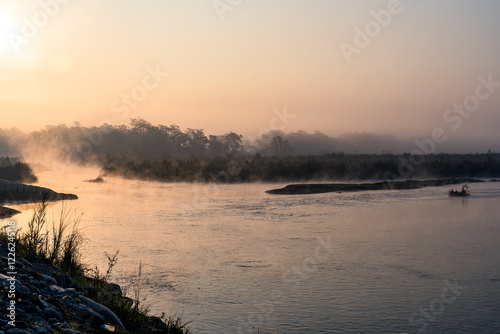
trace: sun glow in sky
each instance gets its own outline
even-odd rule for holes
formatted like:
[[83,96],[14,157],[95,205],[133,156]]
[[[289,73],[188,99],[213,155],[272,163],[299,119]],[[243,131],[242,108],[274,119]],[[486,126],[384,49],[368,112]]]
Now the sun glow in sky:
[[[48,124],[72,123],[78,121],[85,125],[128,123],[128,118],[143,118],[153,123],[177,124],[183,128],[202,128],[208,133],[238,132],[255,137],[262,129],[270,127],[276,111],[284,109],[297,117],[284,125],[285,132],[304,130],[311,132],[317,130],[333,135],[351,132],[393,133],[400,136],[428,136],[435,127],[451,128],[443,119],[443,113],[475,92],[479,76],[491,76],[500,82],[500,24],[497,19],[500,9],[500,3],[486,0],[442,2],[399,0],[398,9],[390,12],[396,1],[358,1],[252,0],[233,5],[226,1],[177,0],[173,1],[95,0],[78,1],[30,0],[0,9],[0,106],[3,128],[17,127],[24,131],[39,129]],[[463,126],[449,133],[458,137],[482,137],[498,141],[500,88],[463,122]],[[169,75],[157,77],[151,75],[151,68]],[[352,52],[346,55],[345,44]]]
[[6,52],[10,49],[10,44],[8,38],[8,33],[13,29],[14,25],[14,19],[11,14],[7,11],[0,8],[0,37],[1,35],[0,42],[0,54]]

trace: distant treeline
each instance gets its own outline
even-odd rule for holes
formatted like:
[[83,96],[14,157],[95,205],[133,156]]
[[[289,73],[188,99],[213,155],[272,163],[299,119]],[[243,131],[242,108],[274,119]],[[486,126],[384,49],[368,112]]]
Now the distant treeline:
[[[116,126],[105,124],[95,127],[86,127],[79,124],[51,126],[26,134],[16,130],[0,130],[0,155],[11,155],[15,152],[27,161],[40,162],[50,168],[56,162],[65,165],[89,165],[101,167],[106,175],[116,175],[132,178],[173,182],[283,182],[321,180],[349,180],[469,177],[500,177],[499,155],[490,149],[485,154],[434,154],[422,155],[398,152],[417,152],[416,148],[421,146],[414,142],[397,141],[394,136],[359,133],[331,137],[320,132],[308,133],[301,131],[286,134],[279,130],[271,130],[254,138],[244,140],[243,136],[234,132],[217,135],[207,134],[201,129],[190,129],[182,130],[176,125],[154,125],[142,119],[131,119],[130,124]],[[446,150],[446,146],[434,146],[421,150],[428,153],[438,150]]]
[[414,144],[408,145],[399,141],[393,136],[362,133],[348,134],[337,137],[328,136],[320,132],[310,133],[299,131],[286,134],[279,130],[271,130],[256,137],[245,138],[240,134],[233,132],[215,135],[205,133],[203,129],[181,129],[176,125],[154,125],[142,119],[131,119],[130,124],[114,126],[107,124],[91,127],[86,127],[76,123],[70,126],[65,125],[47,126],[41,130],[25,134],[17,130],[0,130],[0,155],[8,155],[17,154],[34,161],[49,160],[66,160],[72,163],[87,163],[98,157],[119,155],[127,158],[192,157],[203,158],[245,153],[259,153],[264,156],[312,155],[325,154],[333,152],[350,152],[375,153],[404,151],[403,146],[414,148]]
[[110,155],[118,155],[130,158],[146,158],[170,156],[181,157],[195,156],[199,157],[224,155],[238,152],[242,150],[242,136],[232,132],[221,135],[206,135],[202,129],[189,129],[182,131],[178,125],[154,125],[142,119],[132,119],[129,125],[114,126],[106,124],[98,127],[85,127],[78,124],[71,126],[62,125],[54,126],[48,126],[44,129],[18,138],[15,142],[15,146],[27,157],[39,158],[40,153],[62,160],[66,160],[72,163],[91,163],[95,158]]
[[37,178],[34,173],[32,169],[28,164],[18,161],[17,158],[0,157],[0,179],[11,181],[18,182],[32,183],[37,182]]
[[254,155],[232,155],[224,157],[155,159],[131,160],[124,158],[113,158],[109,157],[100,161],[104,175],[111,175],[134,179],[153,180],[167,182],[223,182],[227,183],[250,182],[300,182],[316,180],[338,181],[347,180],[380,180],[467,177],[487,178],[500,177],[500,154],[471,154],[465,155],[451,154],[423,155],[416,157],[409,154],[395,155],[391,154],[377,155],[347,154],[336,153],[316,156],[292,156],[286,157]]

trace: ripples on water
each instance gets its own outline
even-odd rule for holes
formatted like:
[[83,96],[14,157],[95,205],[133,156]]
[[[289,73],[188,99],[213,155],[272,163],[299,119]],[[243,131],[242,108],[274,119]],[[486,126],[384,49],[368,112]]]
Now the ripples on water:
[[[277,185],[229,185],[213,186],[178,184],[162,184],[109,179],[106,184],[64,183],[45,184],[57,190],[77,193],[81,199],[71,204],[84,212],[82,225],[89,241],[86,257],[88,262],[105,268],[104,252],[120,250],[119,261],[114,277],[117,283],[126,284],[136,273],[140,261],[144,264],[145,285],[153,311],[182,314],[186,321],[191,320],[195,333],[236,333],[239,327],[241,333],[405,333],[416,333],[425,326],[425,333],[500,333],[500,250],[499,246],[500,183],[473,184],[471,198],[448,199],[446,187],[426,188],[417,190],[340,193],[299,196],[271,196],[263,192]],[[456,296],[447,291],[446,298],[455,297],[449,304],[441,302],[446,280],[453,282],[466,288]],[[318,238],[329,240],[334,244],[328,253],[323,247],[318,254]],[[26,220],[29,212],[18,217],[20,223]]]

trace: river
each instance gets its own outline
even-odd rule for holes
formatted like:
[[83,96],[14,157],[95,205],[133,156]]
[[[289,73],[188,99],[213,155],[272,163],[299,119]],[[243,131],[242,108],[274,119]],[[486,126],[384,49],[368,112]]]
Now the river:
[[[89,172],[72,180],[57,181],[50,173],[41,174],[40,184],[60,192],[76,193],[80,200],[65,203],[67,209],[82,213],[81,228],[87,240],[84,255],[85,261],[106,271],[106,253],[120,252],[112,281],[126,287],[137,276],[139,263],[142,263],[142,293],[154,314],[180,315],[196,333],[419,333],[491,333],[500,331],[500,183],[472,184],[470,198],[448,198],[447,188],[437,187],[398,191],[375,191],[287,196],[267,195],[265,191],[283,185],[255,184],[230,185],[168,184],[107,178],[103,184],[81,182],[96,175]],[[25,211],[15,219],[23,226],[31,214],[31,206],[12,206]],[[63,204],[51,204],[50,215],[56,216]]]

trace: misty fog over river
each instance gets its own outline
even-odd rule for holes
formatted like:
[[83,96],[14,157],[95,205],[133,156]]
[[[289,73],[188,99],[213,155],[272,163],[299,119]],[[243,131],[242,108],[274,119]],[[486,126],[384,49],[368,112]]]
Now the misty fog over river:
[[[95,177],[95,170],[72,180],[57,181],[50,173],[40,173],[40,185],[59,191],[77,194],[80,199],[64,204],[83,213],[81,227],[87,240],[84,261],[105,271],[107,262],[104,252],[120,251],[112,280],[124,287],[137,273],[139,262],[143,264],[143,291],[153,312],[182,315],[196,333],[416,333],[423,329],[427,333],[494,333],[500,326],[500,281],[499,216],[500,183],[472,184],[470,198],[448,198],[447,186],[398,191],[374,191],[296,196],[267,195],[264,190],[281,187],[275,184],[214,184],[158,183],[106,178],[104,184],[84,183],[84,179]],[[25,212],[15,217],[20,227],[25,225],[31,214],[30,205],[11,206]],[[49,216],[60,211],[61,203],[51,204]]]

